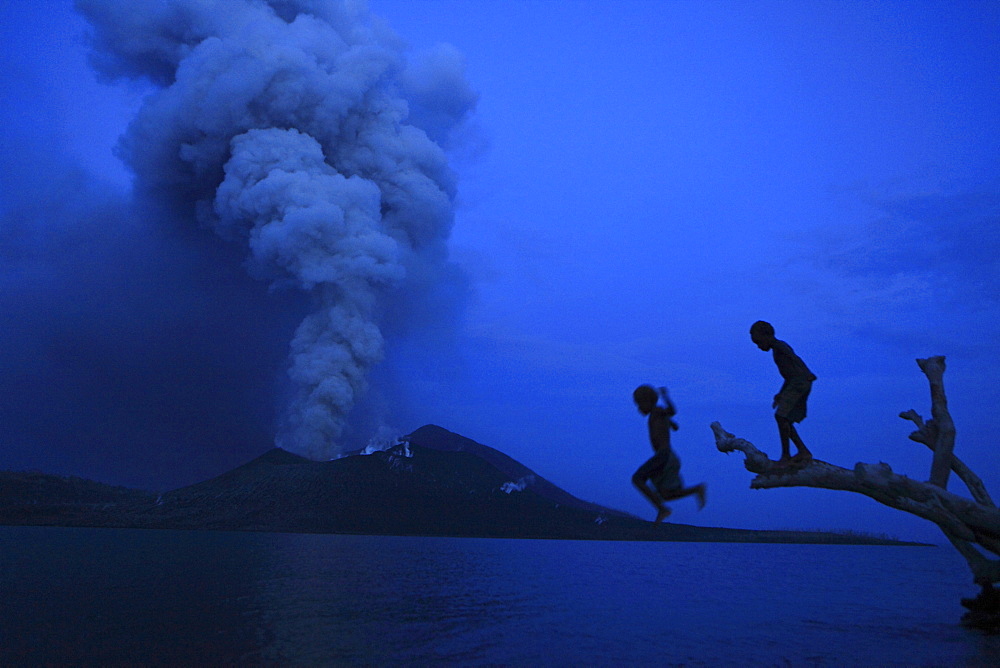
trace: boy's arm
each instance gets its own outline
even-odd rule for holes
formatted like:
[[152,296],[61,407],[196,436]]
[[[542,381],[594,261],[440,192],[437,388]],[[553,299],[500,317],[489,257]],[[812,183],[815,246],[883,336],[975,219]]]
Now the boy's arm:
[[667,421],[671,429],[676,431],[680,428],[672,418],[672,416],[676,415],[676,409],[670,398],[666,388],[664,387],[658,388],[660,396],[664,404],[666,413],[668,419]]

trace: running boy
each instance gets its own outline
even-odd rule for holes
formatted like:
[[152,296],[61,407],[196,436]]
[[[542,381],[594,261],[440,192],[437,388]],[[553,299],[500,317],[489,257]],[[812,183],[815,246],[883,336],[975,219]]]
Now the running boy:
[[[794,423],[802,421],[806,416],[806,402],[811,390],[812,383],[817,378],[787,343],[776,339],[773,325],[764,321],[757,321],[750,328],[751,340],[763,351],[772,351],[774,361],[784,381],[779,393],[774,396],[772,406],[775,410],[775,417],[778,427],[781,444],[781,457],[778,463],[781,467],[793,464],[804,464],[812,459],[812,454],[803,443],[795,428]],[[795,443],[798,451],[794,457],[790,456],[789,440]]]
[[670,431],[679,428],[671,418],[676,414],[676,410],[668,396],[665,388],[660,387],[659,396],[663,398],[664,406],[659,405],[657,391],[651,385],[641,385],[633,392],[633,398],[640,412],[649,416],[648,421],[650,441],[655,454],[641,466],[632,476],[632,482],[657,510],[656,522],[661,522],[671,514],[671,510],[664,503],[697,493],[698,509],[704,508],[706,487],[704,483],[685,489],[680,474],[680,462],[670,446]]

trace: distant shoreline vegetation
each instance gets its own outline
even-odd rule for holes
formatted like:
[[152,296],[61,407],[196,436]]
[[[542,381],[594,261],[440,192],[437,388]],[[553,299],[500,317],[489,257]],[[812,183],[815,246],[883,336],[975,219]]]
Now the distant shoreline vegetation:
[[811,533],[824,533],[853,538],[882,541],[903,542],[913,542],[900,538],[896,535],[883,532],[872,532],[854,529],[839,529],[817,528],[802,529],[798,528],[785,528],[776,530],[781,531],[795,531]]

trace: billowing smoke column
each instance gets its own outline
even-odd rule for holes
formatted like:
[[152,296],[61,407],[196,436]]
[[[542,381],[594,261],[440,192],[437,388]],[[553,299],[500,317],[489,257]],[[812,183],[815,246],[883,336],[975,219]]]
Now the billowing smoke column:
[[358,2],[313,0],[161,0],[135,3],[118,0],[78,0],[77,7],[94,26],[92,62],[102,75],[147,80],[156,85],[122,139],[120,153],[136,174],[136,192],[180,211],[182,215],[249,249],[246,265],[253,275],[279,286],[290,283],[309,293],[316,307],[300,325],[291,343],[289,373],[296,389],[276,438],[279,446],[319,459],[335,456],[348,411],[365,388],[368,371],[383,358],[382,325],[393,317],[384,306],[385,296],[437,275],[448,259],[445,244],[453,219],[454,181],[442,146],[475,105],[475,96],[464,81],[462,58],[449,47],[440,47],[408,63],[398,39]]

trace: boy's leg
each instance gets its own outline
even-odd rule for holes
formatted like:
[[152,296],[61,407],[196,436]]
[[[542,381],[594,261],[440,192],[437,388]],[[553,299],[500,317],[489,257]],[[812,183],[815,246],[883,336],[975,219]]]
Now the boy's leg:
[[658,463],[657,458],[654,456],[637,469],[631,479],[634,486],[651,502],[658,512],[657,521],[668,515],[670,511],[664,508],[664,500],[655,489],[653,489],[648,483]]
[[697,495],[699,510],[704,507],[706,495],[706,485],[702,483],[692,487],[682,488],[662,496],[665,502],[679,499],[693,494]]
[[794,427],[794,423],[802,420],[806,415],[807,400],[811,390],[811,382],[802,380],[793,382],[789,382],[775,398],[775,417],[778,424],[782,450],[779,462],[783,464],[789,463],[792,459],[790,455],[789,440],[795,443],[798,450],[795,461],[807,460],[811,459],[811,454],[802,442]]
[[660,497],[658,493],[649,487],[645,480],[638,480],[634,475],[632,481],[637,489],[659,510],[663,504],[664,500]]
[[795,428],[793,423],[789,423],[789,435],[792,441],[796,446],[798,450],[797,454],[792,458],[797,461],[808,461],[812,459],[812,453],[806,447],[802,441]]
[[[805,381],[797,381],[788,384],[776,398],[776,406],[775,416],[778,422],[782,448],[781,463],[810,461],[813,455],[804,445],[794,426],[794,422],[799,422],[806,416],[807,400],[811,390],[811,382]],[[797,449],[797,453],[794,458],[790,457],[789,440],[795,443]]]
[[669,517],[672,512],[669,508],[664,505],[664,501],[657,492],[648,485],[645,480],[641,481],[637,481],[635,476],[633,476],[633,483],[643,495],[647,497],[656,509],[657,513],[656,517],[654,521],[658,523]]
[[791,460],[789,444],[790,437],[793,430],[791,422],[786,418],[776,415],[775,417],[778,427],[781,446],[781,456],[779,462],[786,463]]
[[697,497],[698,509],[700,510],[705,507],[706,499],[706,483],[701,483],[694,487]]

